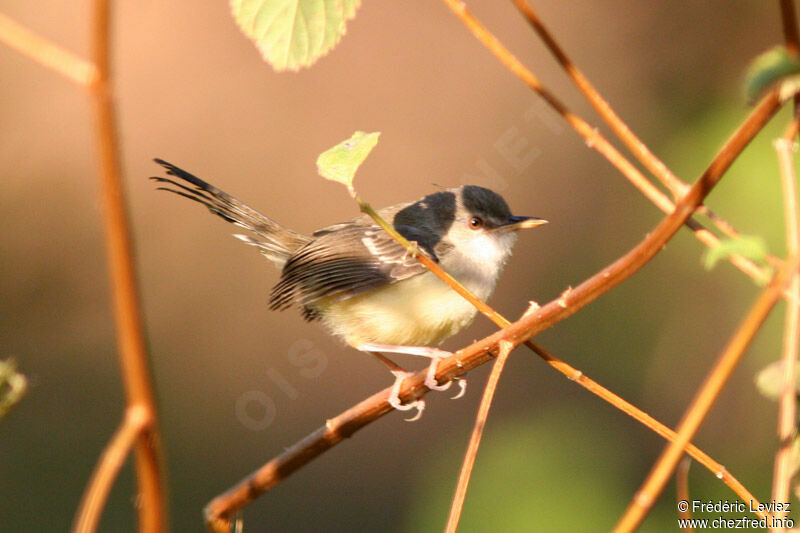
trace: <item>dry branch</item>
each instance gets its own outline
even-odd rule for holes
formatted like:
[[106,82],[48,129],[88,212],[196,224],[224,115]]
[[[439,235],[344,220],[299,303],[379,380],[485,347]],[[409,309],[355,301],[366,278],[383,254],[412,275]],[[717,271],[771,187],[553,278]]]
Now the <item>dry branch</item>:
[[89,87],[97,80],[98,73],[94,65],[33,32],[0,12],[0,41],[49,69],[63,75],[78,85]]
[[[790,484],[793,473],[792,462],[792,444],[796,434],[797,392],[796,383],[798,348],[800,337],[800,279],[794,275],[788,289],[790,296],[786,301],[781,366],[783,381],[780,388],[778,410],[778,428],[779,446],[775,456],[772,492],[772,500],[776,502],[788,502],[790,498]],[[797,125],[800,121],[796,117],[787,129],[783,138],[776,140],[775,145],[779,160],[784,202],[786,245],[788,257],[800,257],[800,217],[798,213],[797,191],[793,157],[793,148]],[[776,516],[782,517],[787,514],[781,510]]]
[[685,451],[686,446],[695,435],[728,379],[775,304],[782,296],[788,282],[795,274],[797,266],[794,258],[775,277],[768,287],[763,291],[724,350],[687,410],[677,429],[678,438],[668,444],[640,489],[635,495],[631,503],[613,531],[619,533],[634,531],[641,523],[659,496]]
[[[111,78],[110,45],[110,5],[108,0],[95,0],[93,12],[92,54],[97,76],[89,89],[95,117],[95,137],[98,151],[100,184],[108,261],[112,290],[120,362],[125,389],[128,414],[143,409],[146,423],[142,425],[136,439],[136,468],[139,491],[139,528],[141,532],[156,533],[165,530],[165,506],[161,475],[162,465],[160,440],[157,427],[157,417],[145,347],[129,226],[121,180],[117,135],[110,83]],[[102,456],[95,472],[115,472],[114,466],[105,464],[115,460],[115,454],[107,453]],[[122,431],[112,441],[108,449],[115,449],[116,443],[128,431]],[[85,523],[97,523],[98,517],[88,516]],[[93,507],[94,512],[100,513],[103,507]],[[86,489],[92,491],[92,484]],[[84,499],[91,499],[88,493]]]
[[458,479],[456,490],[445,530],[446,533],[455,533],[461,516],[468,487],[485,426],[499,379],[513,347],[511,343],[500,341],[499,351],[483,393],[476,420]]
[[99,520],[111,489],[116,478],[139,434],[150,422],[147,411],[139,406],[128,409],[122,423],[108,444],[101,457],[83,496],[72,530],[77,533],[90,533],[96,531]]
[[[572,112],[557,97],[544,87],[535,75],[526,67],[485,27],[467,9],[464,3],[457,0],[443,0],[454,13],[483,45],[512,73],[525,83],[535,92],[579,134],[584,138],[588,146],[595,149],[623,174],[639,191],[665,213],[669,214],[674,210],[674,204],[607,140],[597,129]],[[728,257],[732,264],[756,281],[764,283],[770,279],[767,271],[742,255],[734,254]],[[689,218],[685,223],[700,241],[710,247],[718,246],[719,240],[715,235],[696,220]],[[722,227],[731,232],[730,226],[715,217]],[[779,266],[780,261],[770,255],[770,260]],[[697,206],[696,209],[705,210],[703,206]]]
[[[487,361],[495,354],[501,341],[510,341],[515,347],[574,313],[632,275],[660,251],[711,191],[734,160],[777,111],[781,104],[777,90],[772,90],[764,97],[714,158],[709,167],[676,206],[675,211],[664,219],[643,241],[616,261],[556,300],[550,302],[536,311],[529,313],[502,330],[471,345],[442,360],[438,366],[437,380],[441,383],[460,375]],[[205,509],[206,522],[213,531],[229,531],[229,518],[264,492],[275,486],[283,479],[358,430],[391,410],[387,402],[390,387],[365,400],[335,418],[328,420],[325,427],[319,429],[212,501]],[[404,380],[398,397],[404,402],[415,400],[426,392],[424,385],[425,371]]]
[[[516,6],[579,90],[600,116],[629,150],[672,194],[674,198],[679,198],[690,187],[675,175],[631,130],[583,73],[567,55],[526,0],[512,0]],[[734,253],[729,259],[735,266],[757,281],[766,282],[769,278],[767,271],[748,258]],[[719,246],[719,238],[695,219],[688,219],[687,225],[701,242],[710,248]],[[701,205],[697,212],[706,216],[728,237],[735,238],[740,234],[726,221],[713,212],[706,205]],[[656,188],[649,189],[646,195],[662,212],[669,213],[675,208],[672,202]],[[770,255],[767,260],[775,266],[779,266],[782,261]]]

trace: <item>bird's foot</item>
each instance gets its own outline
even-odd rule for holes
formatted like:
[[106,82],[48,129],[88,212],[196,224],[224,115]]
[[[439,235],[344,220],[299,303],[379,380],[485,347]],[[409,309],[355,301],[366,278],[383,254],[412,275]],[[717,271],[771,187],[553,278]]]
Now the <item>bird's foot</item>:
[[403,404],[399,397],[399,391],[404,379],[414,374],[401,370],[392,370],[391,372],[395,377],[395,381],[393,385],[387,402],[395,409],[401,411],[407,411],[416,408],[418,413],[411,418],[405,420],[411,422],[418,420],[422,415],[425,405],[424,399],[419,399],[407,404]]

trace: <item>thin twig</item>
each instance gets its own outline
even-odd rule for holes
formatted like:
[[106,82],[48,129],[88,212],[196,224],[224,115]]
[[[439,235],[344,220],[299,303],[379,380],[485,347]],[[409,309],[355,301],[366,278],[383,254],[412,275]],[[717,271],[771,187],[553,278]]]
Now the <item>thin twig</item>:
[[129,226],[121,180],[118,145],[110,82],[110,5],[108,0],[95,0],[93,12],[92,55],[98,74],[96,81],[90,88],[95,115],[95,130],[98,153],[108,264],[113,291],[113,301],[120,361],[125,388],[127,409],[138,407],[146,411],[148,424],[139,432],[136,444],[136,467],[139,491],[139,530],[150,533],[163,531],[166,523],[164,493],[161,477],[162,466],[160,441],[157,426],[157,417],[145,347]]
[[424,251],[401,235],[396,229],[389,224],[367,203],[362,200],[352,189],[351,194],[358,204],[361,211],[369,216],[398,243],[402,246],[430,271],[456,292],[464,298],[489,319],[502,328],[509,325],[510,321],[476,296],[468,289],[451,275],[440,267],[437,262],[427,255]]
[[[511,322],[474,295],[429,257],[401,235],[364,201],[359,196],[351,186],[350,194],[357,202],[362,212],[367,214],[394,239],[433,273],[501,328],[508,326]],[[598,384],[532,341],[528,339],[525,344],[552,366],[573,381],[579,384],[657,433],[670,440],[674,438],[674,432],[653,418],[607,389]],[[447,524],[447,529],[453,531],[458,525],[471,472],[480,441],[480,434],[476,437],[474,432],[462,468]],[[729,476],[723,467],[698,450],[697,459],[745,501],[755,501],[754,497],[741,483]],[[485,390],[477,418],[475,428],[483,428],[482,411],[488,412],[495,391],[491,389],[492,377]],[[498,364],[500,357],[493,367],[492,376],[497,373],[495,381],[499,380],[505,363]],[[535,310],[539,306],[532,306],[531,311]],[[759,510],[756,514],[763,515]]]
[[[779,92],[772,90],[765,96],[726,143],[700,178],[677,205],[675,211],[664,219],[643,241],[608,267],[586,280],[573,290],[535,311],[528,313],[504,329],[469,346],[442,360],[438,365],[437,380],[441,383],[466,372],[489,360],[503,339],[519,344],[566,318],[633,274],[660,251],[710,192],[738,155],[780,108]],[[360,403],[333,419],[328,420],[325,426],[308,436],[209,503],[205,510],[206,521],[210,529],[218,532],[230,530],[230,516],[279,483],[283,479],[358,430],[391,410],[387,400],[392,388],[387,388]],[[413,400],[425,393],[425,372],[419,372],[405,380],[398,394],[401,401],[406,402]],[[725,475],[721,468],[718,478],[722,479]]]
[[89,87],[96,81],[98,74],[94,65],[33,32],[0,12],[0,41],[47,68],[59,73],[79,85]]
[[[616,407],[670,442],[676,440],[677,433],[632,404],[623,399],[574,368],[559,359],[539,345],[534,344],[531,340],[525,343],[530,347],[555,369],[563,374],[569,379],[579,384],[592,393]],[[685,452],[707,469],[718,479],[726,485],[743,501],[748,502],[753,501],[756,509],[754,513],[763,519],[766,515],[761,511],[757,509],[757,498],[723,466],[693,444],[688,444]]]
[[[640,162],[666,187],[670,190],[674,198],[679,198],[688,189],[688,185],[677,177],[671,171],[631,130],[583,73],[567,55],[526,0],[512,0],[517,7],[580,91],[610,128],[617,135]],[[703,205],[698,207],[698,212],[709,217],[725,235],[734,238],[739,234],[730,224]],[[718,243],[702,241],[712,248]],[[699,228],[691,228],[695,231],[703,231]]]
[[794,0],[779,0],[785,45],[789,53],[793,55],[800,55],[800,35],[798,31],[798,27],[795,4]]
[[[615,394],[574,368],[531,340],[526,340],[525,344],[555,369],[564,375],[668,440],[675,440],[676,433],[646,413]],[[368,214],[391,236],[411,253],[417,251],[416,257],[433,273],[457,292],[502,329],[511,323],[487,304],[476,297],[467,289],[407,240],[382,218],[351,189],[351,194],[358,203],[362,212]],[[690,443],[687,447],[689,454],[711,471],[715,476],[728,486],[744,501],[757,501],[753,495],[721,465]],[[453,503],[454,509],[460,497],[462,505],[466,490],[459,479],[459,488],[464,493],[456,495]],[[469,453],[462,468],[462,477],[469,458]],[[755,512],[761,519],[766,515],[757,509]],[[528,312],[534,312],[539,306],[533,304]],[[451,516],[448,525],[452,522],[454,512],[451,508]],[[502,372],[502,367],[496,366],[498,374]],[[477,444],[473,456],[477,453]]]
[[136,419],[145,420],[142,426],[124,423],[107,449],[96,469],[99,476],[90,484],[84,497],[87,506],[76,523],[75,528],[93,528],[103,507],[97,505],[97,487],[105,487],[104,483],[113,479],[107,473],[115,472],[116,462],[120,460],[118,452],[131,434],[131,427],[139,428],[136,448],[138,477],[141,496],[139,527],[141,531],[154,532],[164,531],[165,523],[164,497],[161,479],[161,456],[155,408],[144,345],[129,230],[120,178],[118,149],[110,87],[110,6],[108,0],[95,0],[93,11],[92,49],[93,63],[88,62],[41,37],[4,15],[0,14],[0,41],[48,68],[89,89],[95,113],[95,127],[107,248],[121,365],[126,392],[128,414],[143,410],[145,415]]
[[663,162],[651,152],[648,148],[629,128],[581,71],[567,55],[544,25],[534,10],[526,0],[512,0],[515,5],[525,18],[584,96],[614,132],[645,167],[671,191],[674,198],[680,198],[688,188],[687,184],[675,176]]
[[[218,533],[231,531],[230,519],[262,494],[270,490],[303,466],[352,435],[357,431],[392,411],[387,400],[393,388],[388,387],[333,418],[327,420],[326,424],[281,453],[209,503],[204,512],[207,524],[210,530]],[[664,438],[671,441],[677,437],[674,431],[614,394],[537,345],[536,350],[555,368],[596,395],[619,406],[623,412],[646,425]],[[758,509],[758,500],[723,466],[693,444],[686,446],[686,452],[732,489],[742,501],[752,501]],[[424,394],[424,371],[406,380],[399,394],[402,401],[410,401]],[[471,357],[459,359],[456,363],[466,372],[490,360],[492,351],[497,349],[496,345],[484,349]],[[766,515],[761,511],[754,511],[761,519]],[[472,345],[456,355],[472,350]],[[485,339],[475,344],[485,346]]]
[[150,422],[147,411],[139,406],[135,406],[126,410],[125,417],[101,456],[83,497],[73,525],[73,532],[78,533],[90,533],[95,532],[109,493],[118,474],[139,434]]
[[513,345],[501,340],[497,357],[484,390],[473,430],[463,462],[445,530],[446,533],[455,533],[460,520],[468,487],[490,408],[496,391],[498,382]]
[[[691,458],[685,455],[678,465],[676,473],[676,492],[677,506],[680,518],[689,521],[692,517],[690,502],[689,481],[689,472],[691,464]],[[693,528],[687,525],[681,529],[688,533],[693,532]]]
[[[779,446],[775,456],[772,492],[772,500],[776,502],[790,502],[790,484],[793,473],[792,462],[792,448],[793,440],[796,435],[797,390],[796,383],[798,348],[800,337],[800,279],[794,275],[789,286],[790,297],[786,299],[786,312],[784,322],[781,373],[783,381],[780,388],[778,411],[778,428]],[[784,136],[774,142],[779,160],[784,203],[786,243],[786,250],[789,257],[800,257],[800,217],[798,213],[796,178],[793,157],[793,149],[796,125],[800,121],[796,118],[788,128]],[[787,516],[782,509],[776,513],[777,518]]]
[[[674,203],[650,181],[593,127],[580,117],[569,110],[558,98],[545,88],[534,74],[528,69],[479,21],[468,11],[464,3],[458,0],[443,0],[473,34],[500,62],[534,91],[580,135],[584,138],[588,146],[595,149],[623,174],[639,191],[665,213],[670,214],[674,209]],[[760,283],[765,283],[770,279],[767,271],[749,259],[734,253],[728,260],[744,273]],[[716,247],[719,243],[719,239],[695,219],[689,218],[685,223],[694,233],[696,237],[708,247]],[[730,232],[730,226],[725,223],[720,225]],[[771,256],[773,261],[780,262]],[[701,205],[694,209],[702,209]]]
[[633,531],[639,526],[659,496],[685,450],[686,446],[694,436],[752,340],[776,303],[781,298],[790,277],[795,275],[797,263],[794,258],[779,272],[767,288],[763,291],[734,334],[690,405],[678,427],[676,440],[671,442],[662,453],[613,531],[620,533]]
[[[800,53],[800,32],[798,29],[798,24],[796,12],[796,8],[794,0],[779,0],[781,14],[782,26],[784,37],[784,44],[789,55],[797,57]],[[794,112],[796,116],[800,113],[800,95],[796,94],[794,97]],[[792,138],[796,137],[797,131],[795,132]]]

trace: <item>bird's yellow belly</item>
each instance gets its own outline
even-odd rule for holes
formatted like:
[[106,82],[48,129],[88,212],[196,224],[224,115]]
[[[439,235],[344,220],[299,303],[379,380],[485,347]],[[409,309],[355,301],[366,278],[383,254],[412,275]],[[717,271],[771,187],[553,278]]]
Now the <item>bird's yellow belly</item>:
[[[335,334],[342,337],[348,344],[356,347],[365,343],[375,343],[397,345],[437,345],[471,323],[477,313],[475,308],[431,273],[427,272],[398,283],[385,286],[345,300],[322,302],[316,306],[321,313],[323,323]],[[478,295],[484,298],[489,295]]]

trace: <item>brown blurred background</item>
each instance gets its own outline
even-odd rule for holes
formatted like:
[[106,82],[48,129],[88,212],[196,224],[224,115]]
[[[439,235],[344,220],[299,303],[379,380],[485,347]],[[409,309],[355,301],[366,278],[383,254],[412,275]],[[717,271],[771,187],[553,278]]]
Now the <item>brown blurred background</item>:
[[[155,191],[147,177],[160,172],[151,159],[158,156],[186,168],[294,229],[307,232],[358,214],[342,187],[318,178],[314,164],[317,154],[358,130],[382,131],[381,141],[357,176],[358,191],[376,207],[417,198],[435,189],[469,182],[491,186],[506,197],[515,213],[546,217],[551,224],[522,236],[491,303],[509,317],[519,316],[530,300],[548,301],[621,255],[654,226],[662,215],[488,53],[440,2],[365,2],[338,48],[300,74],[275,74],[235,26],[226,2],[118,2],[115,15],[115,83],[126,184],[167,459],[172,529],[201,531],[201,509],[210,499],[342,410],[392,382],[385,370],[292,312],[270,313],[266,301],[278,274],[259,254],[229,236],[237,230],[186,200]],[[69,82],[0,45],[0,358],[14,357],[31,381],[30,393],[0,426],[0,522],[4,531],[62,531],[67,529],[94,464],[120,419],[123,406],[108,288],[87,97]],[[777,2],[640,2],[583,0],[565,3],[532,2],[564,47],[630,125],[682,178],[692,182],[747,111],[740,86],[749,59],[782,40]],[[662,447],[664,441],[519,349],[508,363],[480,452],[461,530],[603,531],[612,527]],[[569,363],[672,426],[759,289],[727,263],[708,273],[699,264],[703,247],[685,230],[642,272],[571,319],[539,336],[540,342]],[[432,393],[423,420],[410,425],[393,413],[320,458],[248,508],[243,517],[249,531],[436,531],[442,528],[488,366],[471,373],[466,398],[456,402]],[[769,500],[776,405],[757,395],[753,373],[779,356],[780,306],[732,379],[696,441],[763,500]],[[708,202],[743,232],[761,234],[775,253],[783,254],[778,173],[770,142],[787,118],[784,114],[747,151]],[[468,6],[575,111],[600,124],[509,2],[473,1]],[[78,54],[87,54],[88,3],[45,0],[29,3],[0,0],[1,11]],[[133,480],[129,463],[103,515],[102,531],[134,531]],[[734,494],[697,465],[690,474],[693,498],[733,500]],[[670,486],[643,531],[675,530],[674,487]],[[481,317],[444,347],[454,349],[495,330]],[[312,370],[297,366],[292,355],[310,353],[323,363]]]

